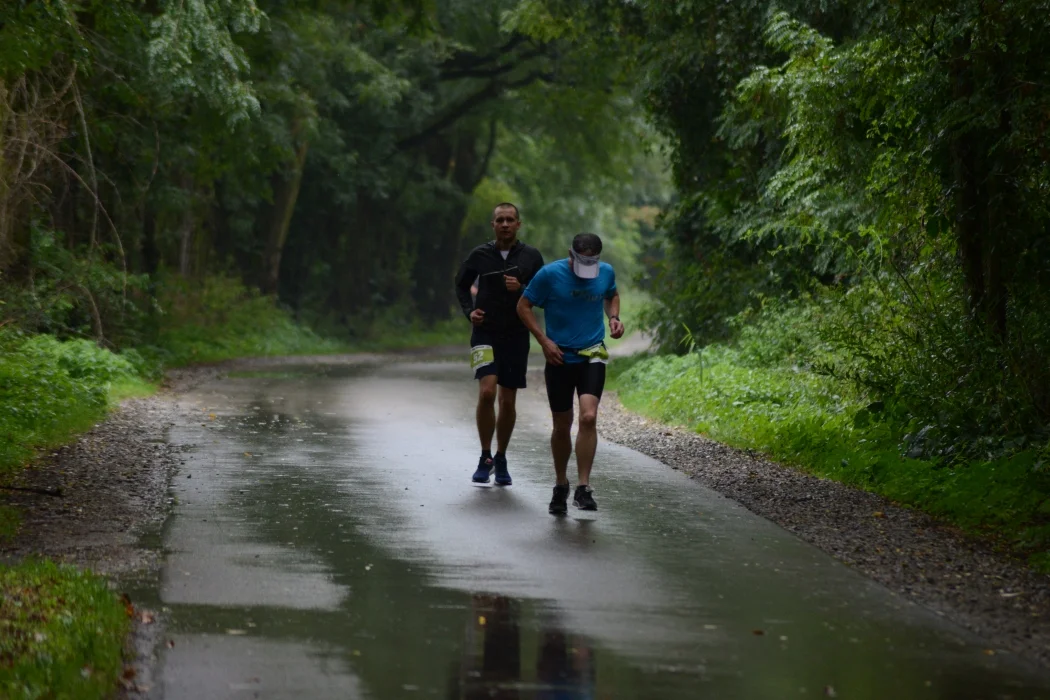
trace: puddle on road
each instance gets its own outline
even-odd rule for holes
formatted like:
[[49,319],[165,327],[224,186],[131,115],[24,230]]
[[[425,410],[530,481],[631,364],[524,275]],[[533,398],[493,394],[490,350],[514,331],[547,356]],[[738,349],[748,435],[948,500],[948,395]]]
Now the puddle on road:
[[523,393],[511,457],[515,486],[508,490],[469,485],[476,449],[473,428],[473,386],[457,367],[419,362],[386,367],[291,370],[285,375],[232,377],[187,397],[199,419],[173,427],[172,440],[189,448],[173,489],[179,503],[163,534],[169,553],[156,603],[165,608],[171,647],[163,646],[158,697],[179,698],[551,698],[772,698],[937,699],[1050,698],[1048,678],[1006,654],[989,655],[976,639],[897,598],[774,526],[643,456],[603,443],[595,483],[602,510],[594,516],[556,520],[545,513],[550,487],[545,408],[539,397]]

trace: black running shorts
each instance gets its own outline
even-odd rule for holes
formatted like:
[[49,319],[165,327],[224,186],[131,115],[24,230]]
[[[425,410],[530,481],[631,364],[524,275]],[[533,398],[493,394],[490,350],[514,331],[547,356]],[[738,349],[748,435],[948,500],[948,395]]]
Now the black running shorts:
[[510,389],[519,389],[526,388],[526,377],[528,366],[528,356],[530,349],[530,336],[528,332],[504,334],[493,334],[482,328],[474,328],[471,338],[471,352],[473,365],[478,365],[475,370],[475,379],[493,375],[497,376],[498,385]]
[[545,379],[549,403],[552,413],[561,413],[573,410],[574,395],[593,395],[600,399],[603,391],[606,375],[606,364],[602,362],[579,362],[570,364],[556,365],[547,364],[545,368]]

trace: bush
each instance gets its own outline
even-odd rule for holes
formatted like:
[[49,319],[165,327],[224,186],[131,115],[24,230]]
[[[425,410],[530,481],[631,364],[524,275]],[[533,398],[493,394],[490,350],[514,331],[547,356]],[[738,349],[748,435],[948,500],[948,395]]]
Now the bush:
[[16,332],[0,330],[0,470],[10,467],[30,457],[33,448],[56,443],[68,438],[75,431],[84,429],[104,415],[109,399],[109,390],[114,382],[134,379],[139,375],[130,361],[84,340],[60,341],[49,335],[25,336]]
[[263,296],[234,278],[214,276],[194,281],[171,276],[162,278],[158,286],[158,302],[162,314],[155,345],[141,350],[169,366],[179,366],[199,362],[213,362],[237,357],[331,353],[343,348],[342,344],[322,338],[309,329],[294,322],[288,313],[278,308],[272,298]]

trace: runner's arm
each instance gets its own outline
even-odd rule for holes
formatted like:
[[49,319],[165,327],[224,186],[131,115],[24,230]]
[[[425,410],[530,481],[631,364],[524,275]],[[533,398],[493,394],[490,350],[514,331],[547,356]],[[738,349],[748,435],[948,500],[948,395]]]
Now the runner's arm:
[[474,308],[474,300],[471,294],[471,285],[478,274],[473,265],[473,253],[463,261],[455,278],[455,288],[457,299],[464,314],[469,320]]
[[606,316],[611,319],[614,317],[619,321],[620,305],[620,297],[618,291],[614,290],[612,296],[604,299],[603,303]]
[[605,312],[609,319],[609,324],[610,334],[613,339],[619,339],[624,335],[625,329],[623,324],[619,317],[620,309],[620,299],[618,291],[613,288],[612,295],[603,301]]
[[546,359],[550,364],[557,365],[563,364],[563,354],[560,348],[546,336],[541,328],[533,310],[534,304],[523,294],[517,305],[517,312],[523,323],[540,344]]

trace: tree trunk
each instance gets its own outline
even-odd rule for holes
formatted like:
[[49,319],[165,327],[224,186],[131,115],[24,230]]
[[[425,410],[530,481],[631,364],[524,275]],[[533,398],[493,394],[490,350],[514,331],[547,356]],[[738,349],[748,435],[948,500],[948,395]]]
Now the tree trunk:
[[[968,313],[978,315],[984,303],[985,293],[984,226],[988,223],[986,193],[982,185],[983,158],[981,154],[981,146],[973,132],[955,134],[950,147],[952,161],[955,217],[958,251],[968,303]],[[969,36],[957,40],[951,66],[953,101],[960,102],[969,100],[973,93],[973,68],[968,57],[971,41]]]
[[461,131],[454,136],[454,143],[449,143],[446,137],[435,137],[428,146],[427,153],[431,165],[446,175],[461,196],[454,201],[447,202],[444,208],[429,219],[429,234],[420,243],[420,254],[415,273],[417,307],[426,323],[449,318],[455,300],[453,278],[458,267],[463,226],[470,196],[480,180],[479,172],[487,163],[487,158],[478,158],[478,131],[471,129]]
[[309,144],[304,140],[297,149],[290,173],[275,175],[274,180],[275,201],[267,239],[260,285],[260,290],[265,294],[276,294],[278,290],[281,260],[289,229],[300,189]]
[[159,269],[160,255],[156,237],[156,210],[148,200],[145,206],[143,222],[143,232],[142,255],[144,271],[152,277]]
[[186,279],[191,275],[194,269],[193,248],[196,219],[194,212],[194,195],[193,191],[194,185],[193,178],[188,175],[184,175],[180,178],[179,185],[188,201],[182,213],[182,217],[177,229],[177,239],[179,243],[179,274]]

